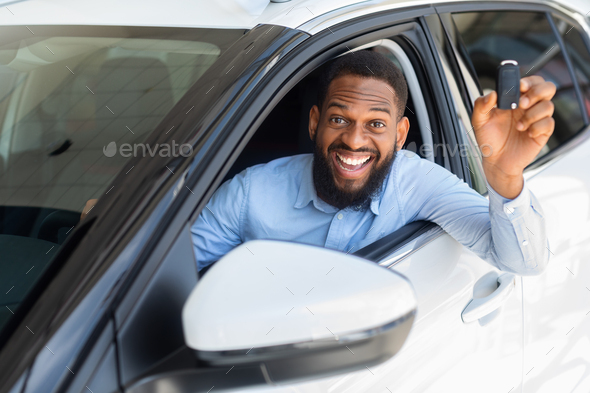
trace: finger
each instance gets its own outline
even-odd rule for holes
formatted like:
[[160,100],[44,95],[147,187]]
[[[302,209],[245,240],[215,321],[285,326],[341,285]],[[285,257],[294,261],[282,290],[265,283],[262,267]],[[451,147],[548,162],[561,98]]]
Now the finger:
[[539,143],[544,145],[552,134],[555,127],[555,121],[552,117],[548,117],[536,122],[530,126],[528,131],[528,135]]
[[491,111],[497,103],[497,95],[495,91],[493,91],[488,94],[483,96],[476,99],[474,105],[472,119],[472,125],[477,128],[481,125],[486,123],[492,115]]
[[535,85],[545,82],[545,79],[540,76],[536,75],[535,75],[530,76],[521,78],[520,83],[520,89],[521,93],[526,93],[529,89]]
[[552,116],[554,111],[554,104],[550,101],[542,101],[525,111],[524,115],[521,117],[516,126],[517,131],[525,131],[534,123],[545,118]]
[[535,84],[529,88],[525,94],[520,97],[519,106],[523,109],[529,108],[533,106],[540,101],[545,100],[551,100],[556,92],[556,86],[551,82],[544,82]]

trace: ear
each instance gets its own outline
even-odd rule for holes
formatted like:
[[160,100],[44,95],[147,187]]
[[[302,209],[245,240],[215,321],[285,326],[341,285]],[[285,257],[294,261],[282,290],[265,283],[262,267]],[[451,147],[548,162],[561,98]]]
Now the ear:
[[407,117],[402,117],[398,123],[397,124],[397,150],[401,149],[405,143],[408,133],[410,125]]
[[320,114],[319,109],[316,104],[310,109],[309,120],[309,133],[311,140],[314,140],[316,136],[316,131],[317,131],[320,118]]

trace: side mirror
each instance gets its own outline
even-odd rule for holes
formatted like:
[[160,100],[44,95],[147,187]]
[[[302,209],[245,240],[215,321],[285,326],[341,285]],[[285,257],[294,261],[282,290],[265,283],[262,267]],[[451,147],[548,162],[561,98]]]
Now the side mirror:
[[216,263],[196,285],[184,306],[182,315],[185,340],[188,347],[193,348],[198,359],[212,366],[259,365],[264,368],[269,378],[276,382],[351,371],[383,362],[397,353],[408,336],[416,312],[416,300],[411,285],[403,276],[369,261],[333,250],[295,243],[263,240],[257,240],[242,244]]

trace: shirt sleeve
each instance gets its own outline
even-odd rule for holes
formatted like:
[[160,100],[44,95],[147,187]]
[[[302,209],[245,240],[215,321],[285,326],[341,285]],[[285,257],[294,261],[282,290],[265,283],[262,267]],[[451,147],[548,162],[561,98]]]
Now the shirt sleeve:
[[219,259],[242,242],[241,223],[249,189],[250,171],[247,169],[223,184],[213,195],[191,228],[193,247],[199,271]]
[[[549,258],[549,251],[543,214],[540,205],[525,183],[521,192],[517,197],[511,200],[502,197],[488,185],[489,201],[472,189],[467,184],[446,169],[422,159],[421,168],[417,173],[424,173],[432,167],[428,179],[415,178],[415,192],[413,196],[409,195],[401,199],[415,214],[409,221],[424,220],[435,222],[454,238],[477,255],[498,269],[522,275],[538,275],[546,268]],[[401,196],[404,190],[408,186],[401,186]]]

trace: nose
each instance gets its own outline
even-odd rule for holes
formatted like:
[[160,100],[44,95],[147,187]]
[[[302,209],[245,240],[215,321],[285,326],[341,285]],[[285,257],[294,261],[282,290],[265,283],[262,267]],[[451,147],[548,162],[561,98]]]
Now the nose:
[[355,123],[349,127],[345,131],[342,136],[342,141],[353,150],[356,150],[363,147],[367,146],[368,141],[363,125],[358,123]]

